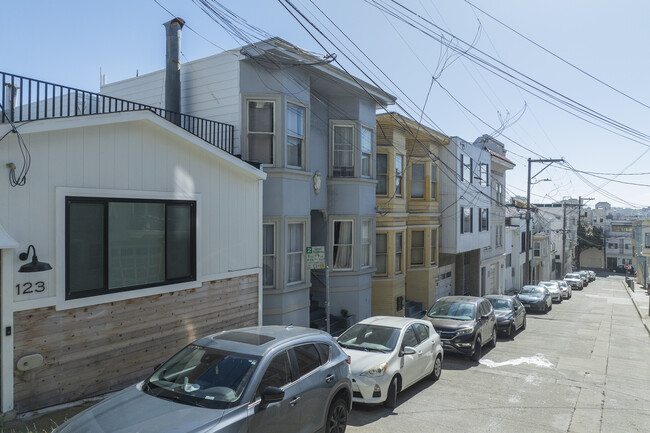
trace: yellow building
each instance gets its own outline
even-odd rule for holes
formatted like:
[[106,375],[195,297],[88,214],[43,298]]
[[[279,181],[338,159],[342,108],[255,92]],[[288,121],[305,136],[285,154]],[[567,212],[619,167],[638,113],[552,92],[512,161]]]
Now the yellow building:
[[372,282],[372,315],[406,316],[429,307],[436,299],[436,280],[438,276],[438,246],[440,221],[439,194],[438,183],[440,179],[437,161],[441,146],[449,143],[449,138],[412,120],[395,113],[377,115],[377,179],[376,202],[377,206],[376,231],[376,272]]

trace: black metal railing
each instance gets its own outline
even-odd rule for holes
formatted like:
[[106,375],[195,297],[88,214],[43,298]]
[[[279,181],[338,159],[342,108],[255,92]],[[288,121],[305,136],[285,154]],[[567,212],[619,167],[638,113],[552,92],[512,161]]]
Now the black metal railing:
[[159,116],[166,119],[205,141],[229,153],[234,155],[234,127],[231,125],[167,110],[122,99],[7,73],[0,71],[1,80],[0,123],[20,122],[51,118],[81,116],[131,111],[149,110]]

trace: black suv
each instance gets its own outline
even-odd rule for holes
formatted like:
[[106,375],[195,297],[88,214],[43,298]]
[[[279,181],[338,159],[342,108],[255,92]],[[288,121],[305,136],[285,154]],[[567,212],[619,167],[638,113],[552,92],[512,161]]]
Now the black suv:
[[497,324],[493,308],[489,300],[481,297],[465,296],[449,296],[437,300],[424,317],[431,322],[441,338],[444,350],[470,356],[472,360],[477,361],[482,357],[482,346],[489,342],[493,348],[497,341]]

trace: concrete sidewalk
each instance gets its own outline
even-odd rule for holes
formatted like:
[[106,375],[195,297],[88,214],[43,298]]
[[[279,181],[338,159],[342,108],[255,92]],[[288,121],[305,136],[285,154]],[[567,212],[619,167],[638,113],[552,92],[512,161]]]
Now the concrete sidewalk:
[[629,287],[626,283],[623,283],[629,296],[632,300],[646,330],[650,337],[650,293],[643,286],[643,285],[633,281],[633,288]]

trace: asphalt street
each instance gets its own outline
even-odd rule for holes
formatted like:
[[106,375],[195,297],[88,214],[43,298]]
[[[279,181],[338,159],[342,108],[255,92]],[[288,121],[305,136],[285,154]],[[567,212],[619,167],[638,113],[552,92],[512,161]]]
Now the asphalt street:
[[607,275],[598,278],[582,291],[573,291],[573,298],[558,304],[547,314],[528,314],[527,330],[519,332],[513,340],[500,337],[496,349],[485,347],[482,359],[478,362],[450,354],[445,357],[442,378],[436,384],[426,379],[400,394],[397,408],[392,411],[381,406],[354,405],[347,432],[477,432],[650,432],[650,337],[626,289],[623,276]]

